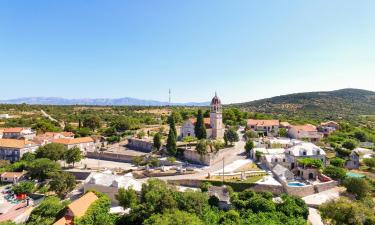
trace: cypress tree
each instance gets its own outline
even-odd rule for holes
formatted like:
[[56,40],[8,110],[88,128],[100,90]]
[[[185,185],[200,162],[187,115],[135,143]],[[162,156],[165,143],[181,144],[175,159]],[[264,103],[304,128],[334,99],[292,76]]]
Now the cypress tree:
[[198,140],[207,138],[206,127],[205,127],[203,115],[201,110],[198,110],[197,120],[195,125],[194,132],[195,130],[195,135]]
[[174,134],[173,130],[170,130],[168,136],[166,147],[167,151],[170,155],[176,155],[177,151],[176,140],[175,132]]
[[177,139],[177,132],[175,124],[175,122],[174,118],[173,113],[169,116],[168,121],[170,129],[171,130],[174,132],[174,135]]

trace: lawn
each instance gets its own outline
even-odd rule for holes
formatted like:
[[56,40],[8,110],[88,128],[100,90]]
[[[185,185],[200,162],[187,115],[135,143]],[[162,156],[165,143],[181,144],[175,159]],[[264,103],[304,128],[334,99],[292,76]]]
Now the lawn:
[[[242,180],[237,177],[230,177],[226,176],[224,181],[224,185],[227,185],[232,187],[234,191],[242,191],[252,187],[255,183],[263,178],[263,176],[250,176],[248,177],[244,180]],[[210,179],[206,180],[208,182],[212,184],[212,185],[219,186],[223,185],[222,179],[223,178],[219,176],[215,176]]]

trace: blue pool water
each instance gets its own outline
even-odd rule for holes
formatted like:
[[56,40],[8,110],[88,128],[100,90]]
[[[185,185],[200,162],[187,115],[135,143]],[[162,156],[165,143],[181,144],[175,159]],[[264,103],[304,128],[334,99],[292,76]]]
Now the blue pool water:
[[305,186],[305,184],[304,183],[296,182],[292,182],[288,183],[288,186],[297,187]]
[[362,178],[366,176],[364,175],[351,172],[347,172],[346,175],[349,177],[358,178]]

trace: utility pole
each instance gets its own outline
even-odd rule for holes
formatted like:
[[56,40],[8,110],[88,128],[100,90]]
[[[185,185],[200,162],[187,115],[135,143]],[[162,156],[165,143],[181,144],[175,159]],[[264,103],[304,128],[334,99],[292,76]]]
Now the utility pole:
[[169,89],[169,106],[171,106],[171,89]]
[[223,159],[223,165],[222,178],[223,186],[224,184],[224,180],[225,182],[224,175],[224,156]]

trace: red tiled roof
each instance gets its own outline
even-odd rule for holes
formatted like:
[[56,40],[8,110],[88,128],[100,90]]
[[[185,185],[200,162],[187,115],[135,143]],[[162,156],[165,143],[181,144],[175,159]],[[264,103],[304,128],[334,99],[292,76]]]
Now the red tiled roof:
[[[211,128],[210,118],[204,118],[204,123],[207,129]],[[189,119],[195,126],[197,119],[196,118],[193,118]]]
[[71,211],[75,217],[80,217],[84,215],[91,204],[95,202],[98,198],[93,192],[87,192],[87,193],[78,199],[69,204],[68,207]]
[[316,126],[310,124],[306,124],[304,125],[300,125],[292,126],[292,128],[297,130],[298,131],[312,132],[316,132],[317,130]]
[[25,174],[24,172],[5,172],[1,174],[2,179],[4,177],[8,178],[12,178],[16,177],[19,178]]
[[25,129],[21,127],[14,127],[12,128],[5,128],[3,132],[4,133],[19,133],[23,131]]
[[15,148],[21,149],[22,148],[26,147],[26,145],[31,144],[31,145],[35,145],[35,143],[30,141],[25,140],[9,139],[0,139],[0,147]]
[[68,145],[84,143],[94,142],[94,140],[90,137],[81,137],[83,138],[79,138],[69,139],[63,138],[52,140],[52,142],[61,144]]
[[248,126],[279,126],[280,124],[279,120],[261,120],[249,119],[247,122]]

